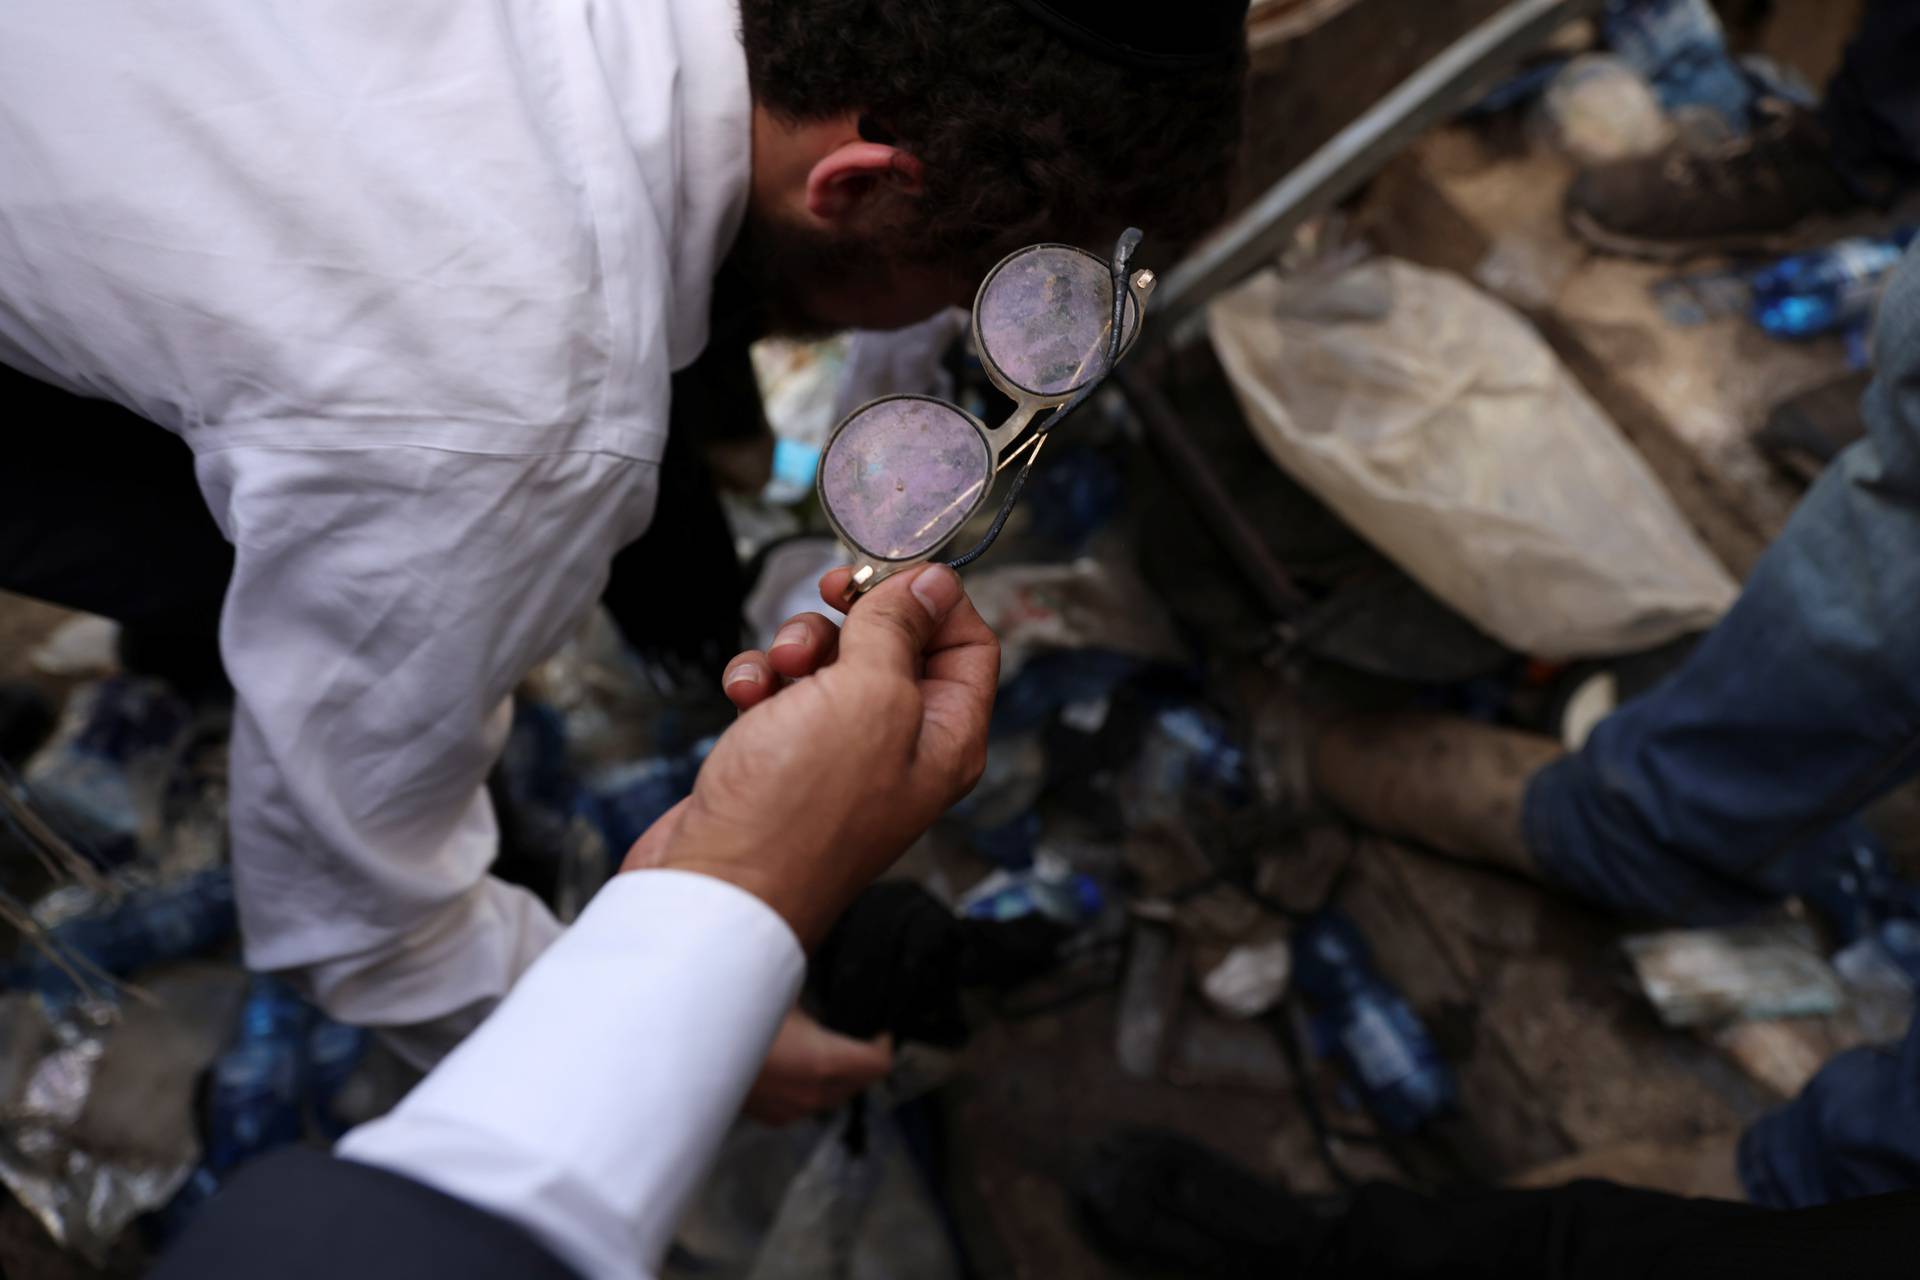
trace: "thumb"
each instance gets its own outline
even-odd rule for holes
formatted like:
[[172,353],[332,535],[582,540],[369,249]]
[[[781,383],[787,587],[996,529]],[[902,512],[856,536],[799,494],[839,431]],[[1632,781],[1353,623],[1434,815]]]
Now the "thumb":
[[863,1086],[882,1079],[891,1071],[893,1062],[893,1045],[891,1035],[883,1035],[871,1041],[862,1041],[821,1027],[815,1046],[819,1064],[830,1078]]
[[918,678],[921,655],[964,594],[958,575],[945,565],[933,564],[889,578],[854,604],[843,627],[840,645],[842,659]]

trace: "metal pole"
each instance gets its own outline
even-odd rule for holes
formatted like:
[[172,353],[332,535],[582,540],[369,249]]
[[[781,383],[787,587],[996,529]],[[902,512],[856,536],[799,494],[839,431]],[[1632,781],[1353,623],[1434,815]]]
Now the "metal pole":
[[1155,333],[1173,334],[1181,318],[1271,261],[1289,244],[1301,223],[1346,199],[1419,134],[1458,113],[1490,79],[1509,70],[1562,24],[1597,10],[1605,0],[1516,0],[1453,44],[1267,191],[1167,275],[1155,300]]

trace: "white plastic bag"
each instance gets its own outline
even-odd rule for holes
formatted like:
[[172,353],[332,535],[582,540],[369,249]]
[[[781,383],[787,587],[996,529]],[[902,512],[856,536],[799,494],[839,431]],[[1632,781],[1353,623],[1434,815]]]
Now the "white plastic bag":
[[1694,534],[1643,460],[1519,314],[1458,278],[1394,260],[1376,260],[1317,283],[1290,283],[1266,272],[1212,304],[1212,338],[1257,438],[1276,461],[1429,590],[1514,650],[1548,658],[1601,656],[1644,649],[1710,625],[1733,602],[1737,585]]

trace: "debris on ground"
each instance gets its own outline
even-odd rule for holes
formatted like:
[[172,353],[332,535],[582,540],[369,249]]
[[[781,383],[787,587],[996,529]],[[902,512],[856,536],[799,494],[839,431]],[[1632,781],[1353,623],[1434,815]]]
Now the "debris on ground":
[[[1002,641],[1002,674],[985,777],[821,945],[802,1000],[830,1028],[896,1038],[900,1066],[886,1087],[833,1116],[777,1133],[743,1120],[685,1223],[668,1276],[1110,1274],[1082,1234],[1083,1208],[1112,1236],[1152,1237],[1151,1199],[1171,1169],[1223,1188],[1329,1193],[1366,1179],[1452,1189],[1594,1176],[1785,1207],[1920,1183],[1920,893],[1878,847],[1764,924],[1672,933],[1603,917],[1537,887],[1362,832],[1314,805],[1305,743],[1325,715],[1391,708],[1450,711],[1579,743],[1607,713],[1655,685],[1723,611],[1805,486],[1858,432],[1860,333],[1916,219],[1891,210],[1857,235],[1763,255],[1656,264],[1593,251],[1566,227],[1565,198],[1580,169],[1738,140],[1802,90],[1789,70],[1740,58],[1706,0],[1615,0],[1540,48],[1468,113],[1421,138],[1348,210],[1313,223],[1289,253],[1212,304],[1205,341],[1174,345],[1150,371],[1253,542],[1301,598],[1300,612],[1274,617],[1126,398],[1109,392],[1075,415],[968,590]],[[278,1145],[325,1142],[392,1105],[412,1076],[370,1030],[338,1024],[239,954],[223,811],[228,710],[122,670],[112,622],[44,615],[0,598],[0,635],[33,612],[0,686],[0,921],[12,947],[0,993],[0,1181],[30,1229],[0,1214],[0,1270],[27,1229],[84,1277],[132,1274],[238,1166]],[[650,824],[686,795],[733,710],[716,692],[647,663],[599,612],[521,685],[491,792],[502,838],[497,869],[572,919]],[[822,447],[839,417],[880,393],[936,393],[990,423],[1005,415],[958,310],[897,333],[762,344],[753,357],[771,432],[771,466],[724,500],[749,590],[741,643],[763,646],[788,615],[819,609],[818,578],[847,559],[813,497]],[[1313,84],[1308,50],[1376,45],[1377,0],[1259,0],[1255,60]]]

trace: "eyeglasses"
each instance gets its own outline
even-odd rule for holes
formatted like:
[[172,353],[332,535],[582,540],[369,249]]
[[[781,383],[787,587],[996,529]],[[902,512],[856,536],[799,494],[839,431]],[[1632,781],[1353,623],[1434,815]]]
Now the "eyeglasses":
[[898,571],[932,559],[985,504],[999,473],[1020,463],[991,527],[976,546],[946,563],[958,570],[982,556],[1003,529],[1049,433],[1094,394],[1136,338],[1156,279],[1149,270],[1128,271],[1143,233],[1131,228],[1121,236],[1110,262],[1072,245],[1042,244],[1015,251],[991,270],[978,290],[972,314],[972,338],[990,380],[1016,403],[1014,412],[994,429],[952,403],[921,395],[888,395],[858,408],[837,425],[825,446],[816,482],[821,504],[833,529],[857,557],[852,590],[860,594]]

